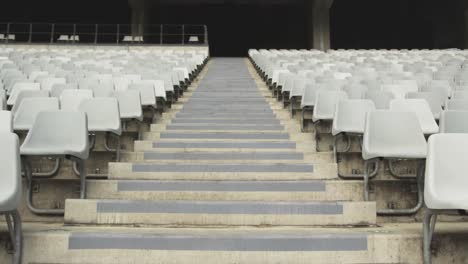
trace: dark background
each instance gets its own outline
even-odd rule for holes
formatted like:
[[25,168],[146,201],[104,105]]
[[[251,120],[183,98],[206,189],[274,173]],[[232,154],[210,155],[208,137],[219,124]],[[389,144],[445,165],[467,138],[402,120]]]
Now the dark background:
[[[335,0],[331,12],[331,48],[460,48],[465,46],[465,35],[464,10],[467,0]],[[230,0],[218,2],[214,1],[197,4],[173,4],[155,4],[151,9],[150,23],[179,24],[204,24],[208,26],[211,54],[215,56],[245,56],[248,48],[308,48],[308,24],[310,12],[304,0],[289,1],[273,4],[267,2],[243,1]],[[74,1],[62,0],[15,0],[2,3],[2,17],[0,21],[7,22],[54,22],[116,24],[114,23],[128,24],[131,20],[131,10],[127,0],[78,0]]]

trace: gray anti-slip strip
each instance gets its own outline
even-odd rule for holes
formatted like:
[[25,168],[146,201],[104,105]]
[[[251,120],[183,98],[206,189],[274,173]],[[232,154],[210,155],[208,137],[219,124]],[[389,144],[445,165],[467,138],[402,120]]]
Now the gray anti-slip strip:
[[166,130],[217,130],[224,131],[222,130],[237,131],[247,130],[250,131],[263,131],[261,130],[281,131],[285,128],[281,125],[270,125],[260,124],[256,126],[248,125],[239,125],[231,124],[219,125],[209,124],[205,125],[193,124],[173,124],[171,125],[166,125]]
[[111,233],[72,233],[69,238],[68,247],[71,250],[81,250],[112,249],[117,250],[121,249],[136,250],[175,250],[198,251],[245,251],[249,252],[262,251],[366,251],[368,248],[367,234],[322,234],[300,235],[290,234],[268,235],[257,234],[233,235],[209,235],[175,234],[139,234],[123,233],[119,234]]
[[269,113],[249,114],[248,115],[240,113],[232,113],[234,112],[228,113],[210,112],[206,111],[208,112],[198,113],[200,112],[193,113],[187,112],[189,113],[177,113],[176,116],[178,118],[241,118],[243,117],[251,119],[260,118],[276,118],[276,117],[273,113]]
[[303,160],[304,156],[303,153],[289,152],[276,152],[272,153],[264,152],[252,152],[248,153],[230,152],[214,152],[210,153],[204,152],[178,152],[172,153],[150,152],[144,152],[144,160]]
[[132,172],[147,172],[151,173],[164,172],[196,173],[213,173],[217,172],[221,173],[225,172],[226,173],[313,173],[313,165],[295,164],[220,164],[132,164]]
[[271,202],[217,201],[142,201],[108,200],[106,201],[97,201],[96,213],[128,213],[132,214],[142,213],[149,214],[153,213],[182,214],[240,214],[263,215],[343,215],[343,204],[332,202]]
[[280,121],[276,119],[272,118],[266,119],[245,119],[247,118],[239,119],[220,119],[198,118],[194,119],[186,118],[176,118],[171,121],[172,124],[228,124],[245,125],[249,124],[250,125],[280,125]]
[[326,184],[322,181],[184,181],[144,181],[140,180],[134,181],[126,180],[124,181],[119,181],[117,185],[117,191],[122,192],[129,191],[133,192],[154,191],[176,191],[199,192],[326,192]]
[[214,132],[208,133],[179,133],[163,132],[159,135],[161,139],[263,139],[270,140],[268,139],[277,140],[286,140],[290,138],[288,133],[283,133],[212,133]]
[[296,149],[296,142],[235,142],[212,142],[206,141],[208,142],[153,142],[153,148],[232,148],[261,149]]

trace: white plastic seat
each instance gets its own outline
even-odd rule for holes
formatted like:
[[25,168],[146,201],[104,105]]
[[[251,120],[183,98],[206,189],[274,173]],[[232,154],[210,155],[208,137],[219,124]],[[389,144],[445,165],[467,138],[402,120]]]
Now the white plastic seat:
[[422,159],[426,157],[427,145],[424,135],[415,112],[403,112],[380,110],[368,112],[366,119],[366,123],[363,142],[362,155],[364,160],[369,160],[375,158],[399,158]]
[[83,100],[93,98],[93,94],[92,90],[67,89],[62,91],[62,93],[60,97],[60,104],[61,110],[70,111],[76,111],[78,110],[80,105]]
[[92,87],[92,89],[94,97],[113,97],[115,92],[113,88],[114,87],[112,87],[108,85],[101,85],[102,84]]
[[431,134],[438,133],[439,129],[428,103],[425,99],[407,99],[399,100],[397,99],[390,102],[390,110],[394,111],[407,112],[414,112],[417,116],[423,133],[427,135]]
[[428,103],[435,119],[438,120],[445,104],[446,98],[443,94],[435,92],[411,92],[407,94],[407,98],[410,99],[425,99]]
[[143,115],[140,94],[140,92],[136,90],[129,90],[125,91],[120,91],[116,92],[116,98],[118,99],[119,105],[120,114],[120,118],[124,120],[137,119],[135,120],[143,121]]
[[79,106],[79,110],[84,112],[87,114],[88,124],[88,132],[110,132],[116,135],[121,135],[121,126],[119,109],[118,100],[115,98],[92,98],[90,99],[85,99],[81,102]]
[[142,106],[149,106],[156,107],[156,99],[155,90],[153,84],[149,83],[137,83],[129,85],[129,89],[138,90],[140,93]]
[[13,87],[11,91],[10,96],[7,101],[7,105],[11,106],[15,104],[19,93],[24,90],[40,90],[40,83],[16,83]]
[[53,86],[56,84],[64,84],[66,83],[66,79],[64,78],[51,78],[50,77],[43,79],[41,82],[41,88],[42,90],[51,91]]
[[362,85],[346,85],[343,89],[344,92],[346,92],[349,99],[363,99],[368,89],[366,86]]
[[452,210],[456,212],[459,210],[468,210],[468,194],[466,187],[468,183],[468,179],[465,174],[468,168],[468,134],[439,134],[429,137],[428,152],[426,162],[424,193],[424,199],[427,209],[423,223],[423,249],[424,263],[431,264],[431,252],[430,247],[436,221],[435,215]]
[[342,91],[331,91],[319,90],[316,95],[316,99],[312,119],[314,123],[320,120],[333,120],[334,116],[336,105],[340,100],[348,99],[346,93]]
[[54,84],[51,89],[50,94],[51,97],[55,97],[59,98],[64,90],[69,89],[78,89],[78,84],[74,83],[68,83],[64,84]]
[[418,92],[417,86],[416,89],[412,86],[408,86],[403,84],[385,84],[387,85],[382,85],[382,91],[392,92],[394,94],[394,98],[397,99],[403,99],[405,98],[407,93],[412,92]]
[[9,111],[0,111],[0,132],[13,132],[13,116],[11,112]]
[[63,215],[64,209],[47,209],[35,207],[33,200],[32,190],[32,186],[34,179],[29,157],[40,156],[66,158],[79,163],[80,173],[80,198],[84,199],[86,195],[86,178],[84,161],[89,157],[89,144],[87,124],[87,118],[85,112],[53,111],[44,111],[38,113],[34,123],[21,146],[20,151],[25,170],[25,174],[28,184],[28,198],[26,201],[30,210],[36,214],[44,214]]
[[319,88],[313,85],[307,85],[309,86],[305,86],[304,89],[301,101],[301,108],[309,107],[313,107],[315,104],[316,98],[316,94],[319,89]]
[[390,108],[390,103],[395,97],[393,93],[392,92],[380,91],[367,91],[365,95],[365,99],[368,99],[374,102],[376,109],[384,110]]
[[333,120],[332,133],[334,136],[343,132],[347,133],[364,134],[366,116],[367,112],[374,111],[375,107],[374,103],[370,100],[363,100],[356,99],[352,100],[342,100],[337,103],[334,118]]
[[466,99],[461,99],[457,100],[447,100],[446,103],[445,110],[455,110],[468,111],[468,100]]
[[23,100],[27,98],[45,98],[49,97],[49,92],[44,90],[22,90],[18,95],[15,103],[11,109],[13,115],[15,115],[16,112],[22,101]]
[[22,263],[22,229],[21,218],[18,210],[21,204],[22,193],[22,188],[21,165],[19,149],[19,140],[17,135],[10,132],[0,132],[0,169],[2,177],[0,179],[0,213],[5,215],[10,236],[10,241],[13,245],[14,252],[12,260],[12,263],[17,264]]
[[6,92],[4,90],[0,89],[0,110],[2,110],[6,109],[7,104],[6,103]]
[[24,98],[19,105],[14,114],[13,125],[13,129],[16,131],[26,131],[30,130],[33,125],[36,118],[37,114],[43,111],[50,111],[59,110],[59,102],[57,98]]
[[468,100],[468,91],[453,91],[451,99],[452,98],[454,100]]
[[468,111],[443,111],[441,114],[440,123],[439,121],[440,129],[440,133],[468,133]]

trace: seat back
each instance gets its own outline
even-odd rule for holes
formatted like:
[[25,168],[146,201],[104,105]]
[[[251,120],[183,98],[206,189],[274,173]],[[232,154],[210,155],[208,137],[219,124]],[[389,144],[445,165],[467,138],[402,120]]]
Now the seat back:
[[447,111],[443,111],[439,122],[440,128],[440,133],[468,133],[468,111],[454,111],[451,110]]
[[318,92],[317,90],[315,105],[313,113],[313,121],[315,122],[319,120],[333,120],[333,115],[334,117],[335,110],[337,103],[341,100],[347,99],[346,93],[342,91],[331,91],[319,90]]
[[453,110],[468,111],[468,101],[467,99],[463,99],[455,100],[451,99],[453,100],[447,100],[446,103],[445,110]]
[[379,157],[394,158],[424,158],[426,154],[426,140],[422,131],[421,127],[418,123],[418,118],[415,112],[401,112],[385,110],[370,111],[367,114],[363,139],[362,157],[366,160]]
[[140,92],[141,100],[143,106],[156,106],[156,98],[154,86],[152,83],[136,83],[129,85],[129,89],[132,90],[137,90]]
[[140,92],[137,90],[128,90],[124,91],[120,91],[116,92],[116,97],[119,103],[120,119],[136,119],[142,121],[143,119],[142,105],[141,103]]
[[18,94],[17,99],[11,110],[13,115],[16,113],[18,108],[23,100],[27,98],[45,98],[49,97],[49,92],[44,90],[23,90]]
[[20,203],[22,194],[22,189],[21,166],[19,148],[19,140],[17,135],[10,132],[0,132],[0,173],[0,212],[8,212],[17,209]]
[[428,153],[426,161],[424,192],[424,198],[426,206],[431,209],[457,209],[468,210],[468,193],[465,191],[468,184],[468,177],[466,177],[466,172],[468,168],[468,134],[438,134],[430,136],[428,146]]
[[422,130],[424,134],[431,134],[438,133],[439,129],[428,103],[425,99],[395,99],[390,102],[390,110],[395,111],[410,112],[414,112],[417,116]]
[[411,92],[407,94],[407,98],[410,99],[423,99],[427,101],[435,119],[438,120],[443,109],[443,107],[447,98],[442,94],[437,92]]
[[67,90],[63,90],[61,95],[60,96],[60,106],[62,110],[69,111],[78,111],[79,107],[79,106],[83,100],[88,99],[93,97],[93,93],[92,90],[82,89],[84,90],[78,89],[65,89]]
[[390,103],[395,97],[393,93],[392,92],[384,91],[376,91],[372,90],[367,92],[366,93],[364,98],[373,101],[376,108],[377,109],[385,110],[390,108]]
[[99,98],[84,99],[79,106],[79,110],[84,112],[87,114],[88,122],[88,131],[93,132],[111,132],[117,135],[121,135],[121,125],[119,109],[118,100],[115,98],[106,98],[103,97]]
[[375,110],[375,104],[370,100],[364,100],[354,99],[352,100],[343,100],[339,102],[336,106],[333,122],[332,130],[332,134],[336,135],[343,132],[350,133],[354,133],[363,134],[364,132],[366,116],[367,112]]
[[42,98],[36,97],[38,98],[26,98],[22,100],[19,106],[14,114],[13,125],[13,129],[16,131],[26,131],[30,129],[33,125],[36,118],[37,114],[43,111],[48,111],[59,110],[59,100],[56,98]]
[[0,109],[0,132],[13,132],[13,117],[11,112],[9,111],[1,111]]

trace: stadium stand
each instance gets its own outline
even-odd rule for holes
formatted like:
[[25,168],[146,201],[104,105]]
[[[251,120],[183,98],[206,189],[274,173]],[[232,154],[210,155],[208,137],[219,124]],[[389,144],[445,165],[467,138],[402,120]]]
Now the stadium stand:
[[[6,214],[14,254],[0,252],[0,261],[11,260],[16,263],[156,263],[304,263],[430,263],[433,257],[439,264],[448,258],[464,259],[463,243],[449,236],[453,226],[462,229],[466,207],[463,194],[467,143],[465,92],[461,89],[467,82],[465,66],[468,52],[457,50],[332,50],[325,52],[313,50],[249,50],[250,60],[238,58],[209,58],[208,50],[189,47],[125,48],[98,46],[33,46],[5,45],[0,48],[0,74],[5,105],[0,113],[0,141],[7,148],[0,149],[1,169],[15,179],[1,186],[11,194],[4,208],[0,194],[0,212]],[[434,247],[445,247],[432,241],[440,236],[452,250],[431,254]],[[20,162],[23,169],[25,191],[20,186]],[[456,215],[447,226],[443,214]],[[18,200],[25,193],[24,203]],[[436,215],[439,223],[435,232]],[[133,37],[127,41],[141,41]]]

